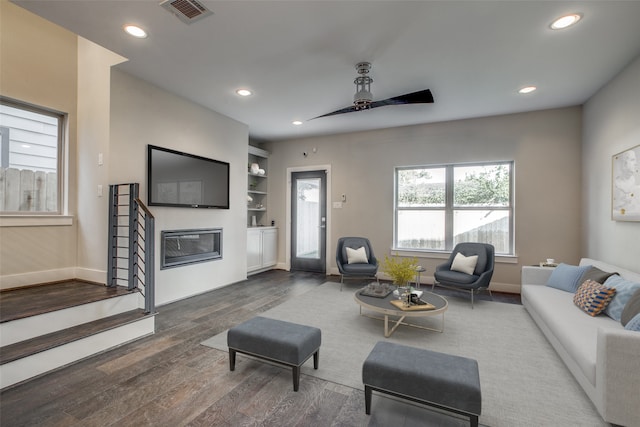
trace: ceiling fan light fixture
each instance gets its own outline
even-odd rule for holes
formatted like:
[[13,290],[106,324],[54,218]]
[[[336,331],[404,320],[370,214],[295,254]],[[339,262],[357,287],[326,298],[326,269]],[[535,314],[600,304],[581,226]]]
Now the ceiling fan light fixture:
[[566,15],[562,16],[554,20],[550,25],[550,29],[557,30],[567,28],[575,24],[582,19],[582,13],[573,13]]
[[294,120],[292,123],[293,125],[298,126],[302,125],[303,123],[302,121],[298,120]]
[[361,75],[355,78],[354,83],[356,86],[356,92],[354,96],[354,106],[356,110],[360,110],[369,108],[373,99],[373,96],[370,89],[370,86],[373,81],[373,79],[367,75],[371,68],[371,64],[367,62],[361,62],[356,65],[356,70]]

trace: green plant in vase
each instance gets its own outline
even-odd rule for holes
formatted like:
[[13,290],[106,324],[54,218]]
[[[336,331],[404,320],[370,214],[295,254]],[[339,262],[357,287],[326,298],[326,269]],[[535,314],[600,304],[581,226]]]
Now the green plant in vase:
[[415,277],[416,272],[417,258],[412,258],[390,257],[385,254],[385,258],[381,266],[381,270],[393,279],[393,283],[399,287],[408,287],[408,283]]

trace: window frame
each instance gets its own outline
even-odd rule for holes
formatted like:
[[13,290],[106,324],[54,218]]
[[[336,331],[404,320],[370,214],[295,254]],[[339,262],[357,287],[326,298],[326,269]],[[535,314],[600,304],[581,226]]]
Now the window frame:
[[[514,184],[515,164],[513,160],[501,161],[439,164],[394,167],[394,186],[393,205],[394,209],[393,222],[393,251],[440,254],[451,252],[454,246],[454,211],[461,211],[498,210],[508,212],[509,221],[508,228],[509,235],[508,244],[508,252],[496,252],[496,256],[511,257],[516,256],[515,247],[515,189]],[[505,165],[509,166],[509,197],[507,206],[455,206],[454,201],[454,188],[455,184],[454,173],[455,169],[461,167],[494,166]],[[444,211],[445,237],[445,244],[443,250],[433,249],[407,248],[398,246],[398,226],[399,220],[398,216],[400,211]],[[445,206],[400,207],[398,202],[399,190],[399,182],[398,175],[399,171],[418,169],[445,169]]]
[[[55,220],[50,225],[63,225],[70,224],[70,218],[67,213],[67,208],[66,204],[67,196],[64,192],[67,173],[64,162],[67,145],[67,136],[68,114],[57,110],[37,105],[0,95],[0,104],[21,110],[47,116],[56,119],[57,123],[56,168],[57,173],[56,186],[56,210],[48,211],[10,211],[0,210],[0,216],[2,219],[2,226],[39,225],[48,225],[41,222],[42,217],[55,218],[63,218],[62,222]],[[33,220],[29,220],[28,217],[33,217]]]

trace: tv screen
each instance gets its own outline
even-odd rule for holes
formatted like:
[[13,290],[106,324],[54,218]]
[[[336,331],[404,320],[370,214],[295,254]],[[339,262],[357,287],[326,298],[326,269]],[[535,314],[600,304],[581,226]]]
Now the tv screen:
[[151,145],[148,145],[148,206],[162,206],[229,209],[229,163]]

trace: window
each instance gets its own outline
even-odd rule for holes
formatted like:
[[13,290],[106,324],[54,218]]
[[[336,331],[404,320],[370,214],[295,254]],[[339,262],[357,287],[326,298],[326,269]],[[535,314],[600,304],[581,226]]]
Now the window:
[[499,162],[501,163],[427,166],[396,168],[395,179],[395,222],[394,245],[395,249],[444,251],[451,250],[457,243],[468,241],[490,243],[494,245],[498,254],[513,254],[513,162]]
[[63,143],[63,114],[0,97],[0,212],[7,214],[61,214],[61,163]]

